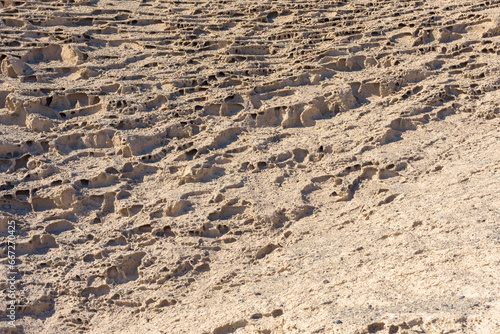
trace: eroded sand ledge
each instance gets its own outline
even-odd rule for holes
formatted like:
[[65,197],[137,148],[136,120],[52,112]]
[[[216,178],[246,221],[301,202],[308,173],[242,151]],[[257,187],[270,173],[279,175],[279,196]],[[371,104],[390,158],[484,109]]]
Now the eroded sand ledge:
[[[5,246],[8,220],[18,221],[19,301],[17,329],[1,324],[4,333],[455,333],[500,333],[500,117],[500,1],[150,1],[30,1],[0,0],[0,214],[0,237]],[[2,246],[1,288],[5,289],[6,248]],[[1,312],[4,320],[6,297],[3,293]]]

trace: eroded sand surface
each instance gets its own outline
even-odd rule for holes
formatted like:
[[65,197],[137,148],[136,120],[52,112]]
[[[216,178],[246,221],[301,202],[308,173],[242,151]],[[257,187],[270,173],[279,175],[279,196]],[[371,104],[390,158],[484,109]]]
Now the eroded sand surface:
[[18,304],[16,329],[1,323],[3,333],[500,333],[500,1],[290,1],[220,1],[108,0],[26,1],[4,0],[0,2],[0,196],[2,251],[2,317],[5,321],[7,221],[18,221]]

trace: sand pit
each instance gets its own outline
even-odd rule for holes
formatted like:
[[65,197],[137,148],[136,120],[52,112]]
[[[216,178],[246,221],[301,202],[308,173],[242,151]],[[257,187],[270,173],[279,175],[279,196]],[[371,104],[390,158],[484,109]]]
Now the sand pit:
[[500,333],[500,1],[373,1],[363,0],[313,1],[261,1],[73,0],[41,1],[0,0],[0,235],[1,333],[193,333],[198,334],[249,333],[409,333]]

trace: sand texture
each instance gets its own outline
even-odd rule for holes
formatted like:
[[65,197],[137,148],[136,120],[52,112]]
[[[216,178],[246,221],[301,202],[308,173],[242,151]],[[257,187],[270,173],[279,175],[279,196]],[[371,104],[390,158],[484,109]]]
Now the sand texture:
[[[0,311],[0,333],[112,333],[135,334],[322,333],[391,334],[444,333],[500,334],[500,1],[290,0],[235,1],[101,0],[1,0],[0,5]],[[18,308],[15,328],[6,324],[8,221],[17,221]]]

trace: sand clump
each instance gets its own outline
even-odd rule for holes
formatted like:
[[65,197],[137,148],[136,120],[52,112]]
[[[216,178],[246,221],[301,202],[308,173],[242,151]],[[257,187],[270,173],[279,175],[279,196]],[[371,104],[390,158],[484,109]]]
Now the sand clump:
[[[84,0],[80,1],[0,1],[0,223],[2,291],[6,291],[8,221],[17,221],[17,327],[1,322],[0,332],[11,333],[434,333],[500,333],[500,117],[500,1],[244,1]],[[8,296],[4,292],[0,310],[5,320]]]

